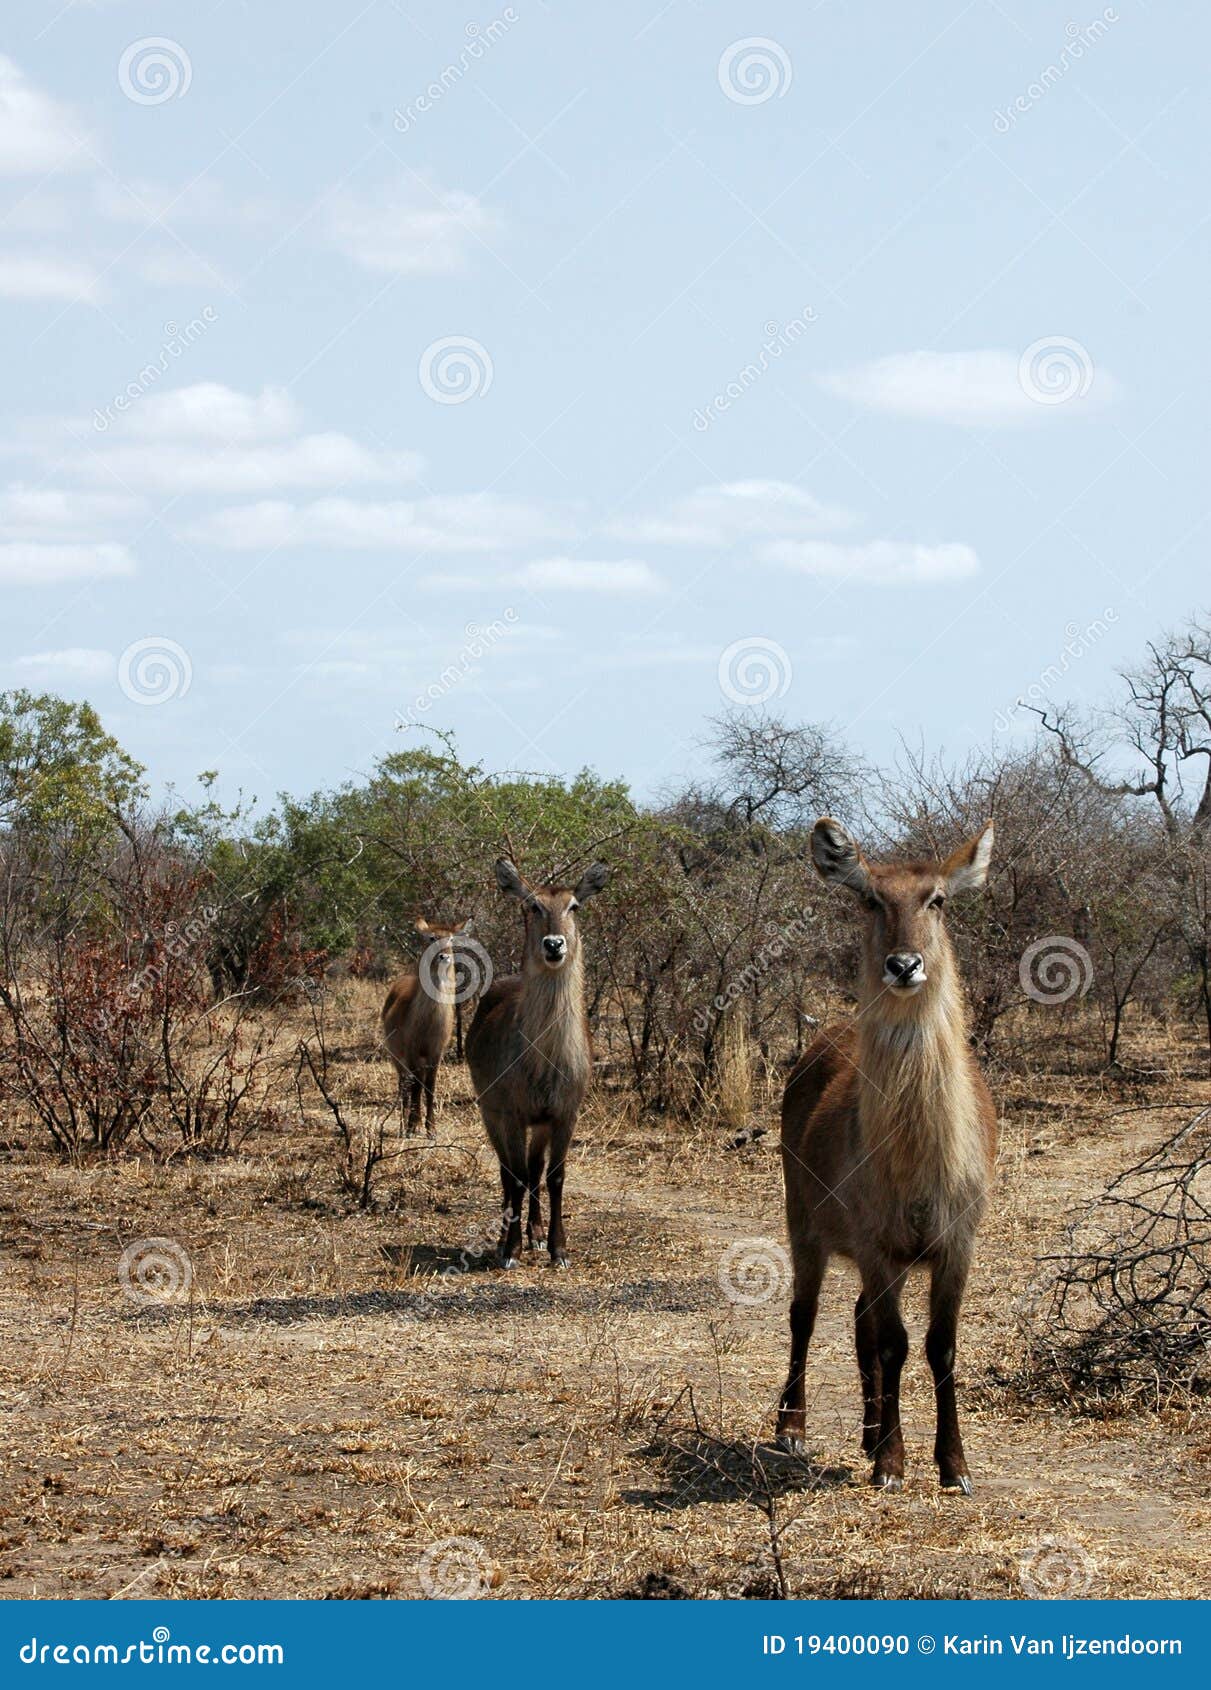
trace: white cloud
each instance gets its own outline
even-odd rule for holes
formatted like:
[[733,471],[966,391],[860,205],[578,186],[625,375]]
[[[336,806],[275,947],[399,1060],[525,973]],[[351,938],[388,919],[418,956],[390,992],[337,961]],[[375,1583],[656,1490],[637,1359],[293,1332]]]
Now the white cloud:
[[435,496],[417,500],[362,501],[338,496],[299,504],[274,499],[220,510],[193,530],[194,539],[234,550],[316,547],[344,550],[487,552],[544,539],[564,537],[564,523],[535,503],[482,494],[461,496]]
[[265,494],[281,489],[414,481],[424,465],[420,455],[411,451],[368,448],[342,433],[298,434],[301,414],[286,390],[270,387],[252,395],[210,382],[145,396],[123,413],[105,441],[80,457],[79,472],[88,479],[105,483],[115,478],[128,486],[178,493],[228,493]]
[[116,659],[109,651],[91,648],[67,648],[67,649],[22,655],[15,659],[13,666],[23,677],[37,684],[50,684],[56,682],[93,682],[112,679],[116,672]]
[[634,560],[592,561],[566,557],[555,557],[530,563],[507,577],[511,584],[540,591],[548,590],[618,594],[648,594],[664,590],[664,583],[646,562]]
[[156,250],[138,258],[134,267],[143,280],[155,286],[183,286],[199,284],[224,289],[229,286],[218,268],[201,256],[179,248],[173,247]]
[[173,186],[138,178],[123,182],[108,180],[98,183],[94,191],[93,202],[96,212],[107,220],[142,225],[163,221],[169,224],[255,224],[263,228],[273,209],[267,202],[251,200],[233,200],[226,189],[209,174],[181,186]]
[[70,544],[49,544],[17,541],[0,543],[0,581],[12,584],[45,585],[78,580],[124,577],[135,573],[134,559],[124,545],[110,543]]
[[258,394],[247,394],[218,383],[202,382],[151,396],[129,413],[129,427],[140,435],[159,440],[199,440],[230,444],[242,444],[278,438],[298,430],[302,418],[294,399],[282,388],[266,387]]
[[327,230],[330,243],[366,270],[398,274],[433,275],[461,274],[466,268],[466,251],[478,239],[485,239],[497,228],[499,219],[470,194],[455,190],[427,189],[423,183],[389,189],[372,200],[337,195],[328,207]]
[[[1027,350],[1036,355],[1029,360],[1023,352],[994,349],[948,353],[925,351],[891,355],[821,377],[823,387],[857,405],[886,414],[965,425],[1013,426],[1036,422],[1054,413],[1069,415],[1113,400],[1118,386],[1109,372],[1095,367],[1087,352],[1075,342],[1052,336]],[[1063,384],[1062,388],[1046,388],[1049,358],[1051,377]]]
[[39,175],[59,169],[89,168],[91,161],[85,149],[86,138],[69,107],[33,85],[12,60],[0,54],[0,175]]
[[124,494],[92,493],[50,488],[27,488],[14,484],[0,491],[0,541],[91,536],[99,529],[136,519],[146,510],[143,500]]
[[611,533],[644,543],[722,547],[743,538],[789,536],[827,532],[846,527],[854,518],[841,507],[828,506],[794,485],[775,480],[756,479],[704,487],[671,503],[664,512],[652,517],[613,525]]
[[44,299],[74,301],[94,298],[97,287],[97,272],[92,266],[68,259],[16,254],[0,254],[0,298],[34,300]]
[[760,549],[762,559],[813,576],[877,585],[915,585],[959,581],[976,575],[980,568],[978,556],[970,546],[958,543],[929,545],[882,540],[857,544],[839,544],[834,542],[781,540]]

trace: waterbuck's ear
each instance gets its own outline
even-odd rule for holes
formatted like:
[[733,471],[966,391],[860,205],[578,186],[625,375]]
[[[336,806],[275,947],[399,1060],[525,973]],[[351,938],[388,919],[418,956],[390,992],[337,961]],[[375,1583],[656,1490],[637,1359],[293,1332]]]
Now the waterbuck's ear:
[[430,932],[430,926],[427,920],[422,917],[418,917],[415,921],[414,925],[415,931],[422,934]]
[[578,902],[582,903],[594,896],[603,889],[609,879],[609,870],[606,864],[599,861],[589,866],[584,873],[574,892],[574,896]]
[[824,880],[844,886],[863,898],[870,894],[870,875],[857,844],[841,825],[831,818],[825,817],[816,822],[811,835],[811,853],[814,866]]
[[954,851],[943,864],[942,872],[948,891],[953,893],[982,888],[987,878],[994,837],[994,823],[990,819],[981,832]]
[[513,863],[508,858],[500,858],[495,865],[495,874],[499,889],[507,895],[519,898],[527,896],[529,890]]
[[472,930],[474,923],[473,918],[467,917],[461,924],[454,928],[454,933],[467,933]]

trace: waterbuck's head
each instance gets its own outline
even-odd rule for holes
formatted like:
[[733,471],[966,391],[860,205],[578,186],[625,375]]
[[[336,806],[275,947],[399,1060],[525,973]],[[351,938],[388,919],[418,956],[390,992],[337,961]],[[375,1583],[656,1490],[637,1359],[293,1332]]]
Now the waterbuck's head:
[[457,967],[455,948],[459,937],[471,930],[472,922],[470,917],[455,927],[434,924],[422,917],[416,919],[414,926],[422,949],[421,970],[422,982],[437,996],[444,996],[455,987]]
[[871,863],[845,829],[829,817],[816,822],[811,835],[812,862],[824,880],[846,887],[859,901],[865,913],[863,985],[868,1002],[877,997],[886,1004],[906,1006],[909,1001],[949,984],[953,976],[953,956],[945,926],[946,903],[950,896],[985,885],[993,842],[993,822],[942,861]]
[[495,865],[497,883],[503,892],[520,900],[525,926],[525,969],[555,973],[574,962],[579,955],[579,937],[576,913],[583,904],[602,890],[608,878],[608,867],[597,861],[585,871],[575,888],[555,885],[532,887],[525,882],[512,862],[502,857]]

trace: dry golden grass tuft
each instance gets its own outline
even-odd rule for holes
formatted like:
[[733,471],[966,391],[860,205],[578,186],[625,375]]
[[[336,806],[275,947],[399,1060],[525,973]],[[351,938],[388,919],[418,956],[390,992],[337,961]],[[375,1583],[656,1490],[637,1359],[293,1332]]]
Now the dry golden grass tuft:
[[[1022,1402],[1005,1383],[1019,1350],[1013,1307],[1029,1293],[1034,1256],[1058,1238],[1071,1207],[1171,1129],[1173,1102],[1205,1103],[1211,1087],[1180,1073],[1190,1054],[1156,1036],[1144,1078],[993,1074],[1004,1130],[998,1184],[980,1247],[961,1340],[962,1399],[977,1494],[971,1501],[938,1495],[930,1454],[932,1393],[924,1360],[921,1286],[907,1300],[914,1348],[904,1387],[910,1478],[898,1497],[865,1488],[849,1321],[854,1289],[838,1266],[828,1278],[809,1369],[811,1460],[782,1458],[767,1445],[785,1362],[785,1291],[752,1306],[729,1303],[717,1274],[730,1243],[783,1237],[776,1125],[777,1069],[752,1048],[729,1049],[719,1107],[691,1126],[644,1119],[605,1081],[585,1112],[567,1184],[572,1271],[558,1275],[534,1258],[507,1276],[489,1265],[500,1189],[463,1066],[444,1068],[436,1145],[388,1136],[371,1211],[361,1212],[341,1186],[333,1119],[316,1097],[300,1112],[283,1079],[295,1129],[251,1139],[231,1158],[64,1166],[12,1121],[3,1154],[4,1275],[0,1314],[5,1471],[0,1489],[0,1589],[13,1596],[401,1598],[459,1583],[488,1596],[1019,1596],[1024,1561],[1088,1596],[1206,1596],[1211,1434],[1201,1413],[1091,1418]],[[340,1099],[369,1123],[391,1106],[395,1078],[377,1051],[378,988],[345,986],[330,1015]],[[180,1299],[140,1305],[122,1292],[119,1261],[135,1240],[156,1240]],[[762,1140],[728,1151],[729,1132],[751,1111],[770,1131]]]

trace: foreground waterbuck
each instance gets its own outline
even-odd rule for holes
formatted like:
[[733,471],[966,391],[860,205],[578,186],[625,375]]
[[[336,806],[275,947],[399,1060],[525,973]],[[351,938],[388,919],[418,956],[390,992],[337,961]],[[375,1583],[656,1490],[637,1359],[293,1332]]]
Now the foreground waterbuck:
[[[575,912],[606,885],[608,870],[600,861],[587,868],[575,889],[554,885],[530,887],[507,858],[497,861],[494,872],[501,891],[520,900],[524,921],[524,951],[521,975],[497,980],[481,999],[466,1042],[467,1058],[486,1130],[500,1162],[504,1214],[499,1255],[505,1269],[519,1265],[522,1199],[528,1192],[527,1239],[534,1248],[546,1241],[552,1266],[568,1266],[562,1210],[565,1159],[591,1074],[592,1050],[584,1004],[583,959]],[[550,1211],[548,1233],[543,1232],[540,1192],[545,1162]]]
[[424,947],[416,972],[405,973],[390,987],[381,1014],[385,1046],[396,1068],[406,1135],[414,1134],[419,1123],[422,1093],[425,1101],[425,1133],[433,1136],[436,1076],[454,1031],[456,992],[455,945],[459,936],[470,930],[470,919],[455,927],[434,926],[421,917],[414,925]]
[[996,1111],[970,1047],[962,989],[944,918],[948,896],[984,885],[993,843],[992,822],[944,861],[870,864],[843,828],[828,818],[816,822],[811,838],[812,860],[823,879],[849,889],[866,913],[858,1013],[854,1021],[829,1027],[817,1037],[790,1077],[782,1108],[782,1149],[789,1234],[794,1265],[790,1366],[777,1426],[785,1448],[800,1449],[805,1427],[805,1364],[824,1270],[834,1252],[854,1260],[862,1277],[854,1327],[864,1403],[863,1451],[874,1457],[872,1484],[899,1490],[905,1468],[898,1391],[909,1344],[898,1304],[909,1269],[921,1263],[930,1269],[930,1318],[925,1347],[935,1384],[937,1420],[935,1456],[943,1489],[972,1493],[958,1422],[954,1374],[958,1316],[996,1153]]

